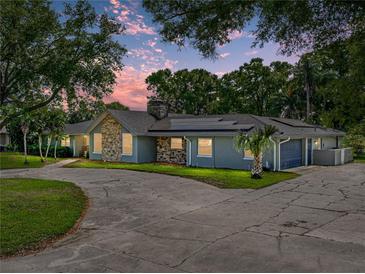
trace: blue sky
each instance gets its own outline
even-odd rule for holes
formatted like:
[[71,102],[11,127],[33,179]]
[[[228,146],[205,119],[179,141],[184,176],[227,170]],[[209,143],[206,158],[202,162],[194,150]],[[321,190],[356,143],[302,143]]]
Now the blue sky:
[[[188,46],[180,50],[175,44],[163,43],[158,33],[159,25],[152,22],[151,17],[142,7],[142,2],[138,0],[102,0],[94,1],[90,0],[90,2],[98,13],[106,13],[125,25],[126,29],[124,34],[114,37],[127,48],[128,53],[124,60],[125,67],[123,71],[117,74],[117,82],[112,95],[105,98],[105,102],[115,101],[119,101],[132,109],[143,110],[146,108],[147,96],[146,86],[144,80],[149,74],[160,69],[168,68],[174,71],[187,68],[188,69],[203,68],[220,76],[224,73],[232,71],[236,69],[245,62],[249,62],[253,58],[259,57],[263,59],[266,64],[278,60],[293,63],[297,61],[298,57],[294,56],[290,57],[283,56],[278,54],[278,45],[269,42],[264,48],[250,48],[254,38],[249,32],[256,26],[254,21],[245,29],[240,32],[235,32],[231,34],[232,42],[218,49],[220,56],[217,60],[203,59],[198,51]],[[57,1],[53,3],[56,9],[62,9],[62,1]]]

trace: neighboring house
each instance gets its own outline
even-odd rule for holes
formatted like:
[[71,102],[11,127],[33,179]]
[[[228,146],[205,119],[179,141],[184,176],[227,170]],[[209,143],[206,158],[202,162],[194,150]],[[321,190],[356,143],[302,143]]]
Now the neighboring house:
[[74,148],[76,157],[80,152],[80,137],[85,138],[82,147],[86,146],[86,133],[89,137],[89,158],[93,160],[118,161],[138,163],[149,162],[163,162],[180,164],[190,166],[217,168],[250,169],[253,163],[253,157],[250,151],[237,152],[234,147],[234,139],[239,129],[251,134],[255,129],[271,125],[275,126],[279,131],[272,136],[270,148],[264,153],[263,160],[264,167],[271,170],[281,170],[305,165],[318,164],[332,165],[339,164],[352,160],[351,149],[338,149],[345,133],[337,130],[311,125],[298,120],[268,117],[263,117],[247,114],[232,114],[199,116],[179,114],[167,114],[167,107],[153,100],[148,106],[148,111],[130,111],[108,110],[93,121],[69,125],[65,128],[70,137],[70,146]]
[[10,144],[10,138],[8,133],[5,127],[4,127],[0,129],[0,151],[4,151],[6,146]]

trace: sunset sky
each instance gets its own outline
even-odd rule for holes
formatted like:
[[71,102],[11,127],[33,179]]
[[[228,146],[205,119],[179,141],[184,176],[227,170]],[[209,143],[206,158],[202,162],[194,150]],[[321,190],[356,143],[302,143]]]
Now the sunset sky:
[[[259,57],[263,59],[266,64],[276,60],[285,61],[292,63],[297,61],[298,57],[294,56],[288,57],[277,54],[278,46],[272,43],[268,44],[263,48],[251,48],[253,37],[250,31],[255,27],[255,20],[245,29],[240,32],[235,32],[231,34],[232,42],[218,49],[220,56],[217,60],[203,59],[197,50],[190,47],[180,49],[175,45],[162,42],[158,32],[160,26],[152,22],[151,17],[143,8],[141,1],[135,0],[126,1],[124,0],[109,0],[99,1],[90,1],[98,13],[107,13],[126,26],[126,31],[121,35],[114,37],[127,48],[128,52],[124,59],[125,66],[122,72],[118,74],[117,83],[114,89],[114,93],[105,99],[105,102],[118,101],[134,110],[146,110],[147,95],[145,79],[149,74],[160,69],[168,68],[174,71],[187,68],[188,69],[203,68],[220,76],[225,73],[236,69],[245,62],[249,62],[251,58]],[[54,4],[56,9],[62,9],[63,3],[57,0]]]

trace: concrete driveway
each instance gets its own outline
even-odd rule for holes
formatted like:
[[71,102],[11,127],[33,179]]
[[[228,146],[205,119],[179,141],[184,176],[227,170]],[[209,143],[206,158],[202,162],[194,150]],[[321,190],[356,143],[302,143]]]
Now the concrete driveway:
[[38,254],[2,260],[1,272],[221,272],[365,272],[365,164],[349,164],[345,166],[307,169],[301,177],[259,190],[225,190],[187,179],[156,174],[119,170],[87,169],[68,169],[55,166],[40,169],[1,171],[3,177],[27,177],[48,178],[71,181],[82,187],[91,199],[91,206],[79,231]]

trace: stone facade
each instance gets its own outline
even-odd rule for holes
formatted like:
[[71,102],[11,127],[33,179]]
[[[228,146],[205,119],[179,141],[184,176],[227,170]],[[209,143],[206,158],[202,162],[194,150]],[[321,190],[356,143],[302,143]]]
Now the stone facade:
[[171,138],[169,137],[161,137],[157,138],[157,157],[156,157],[158,162],[163,162],[179,164],[185,164],[186,162],[186,140],[181,137],[182,139],[182,149],[171,149]]
[[119,122],[118,122],[113,118],[109,115],[102,121],[101,131],[102,135],[102,160],[107,161],[118,161],[121,159],[122,147],[122,127]]

